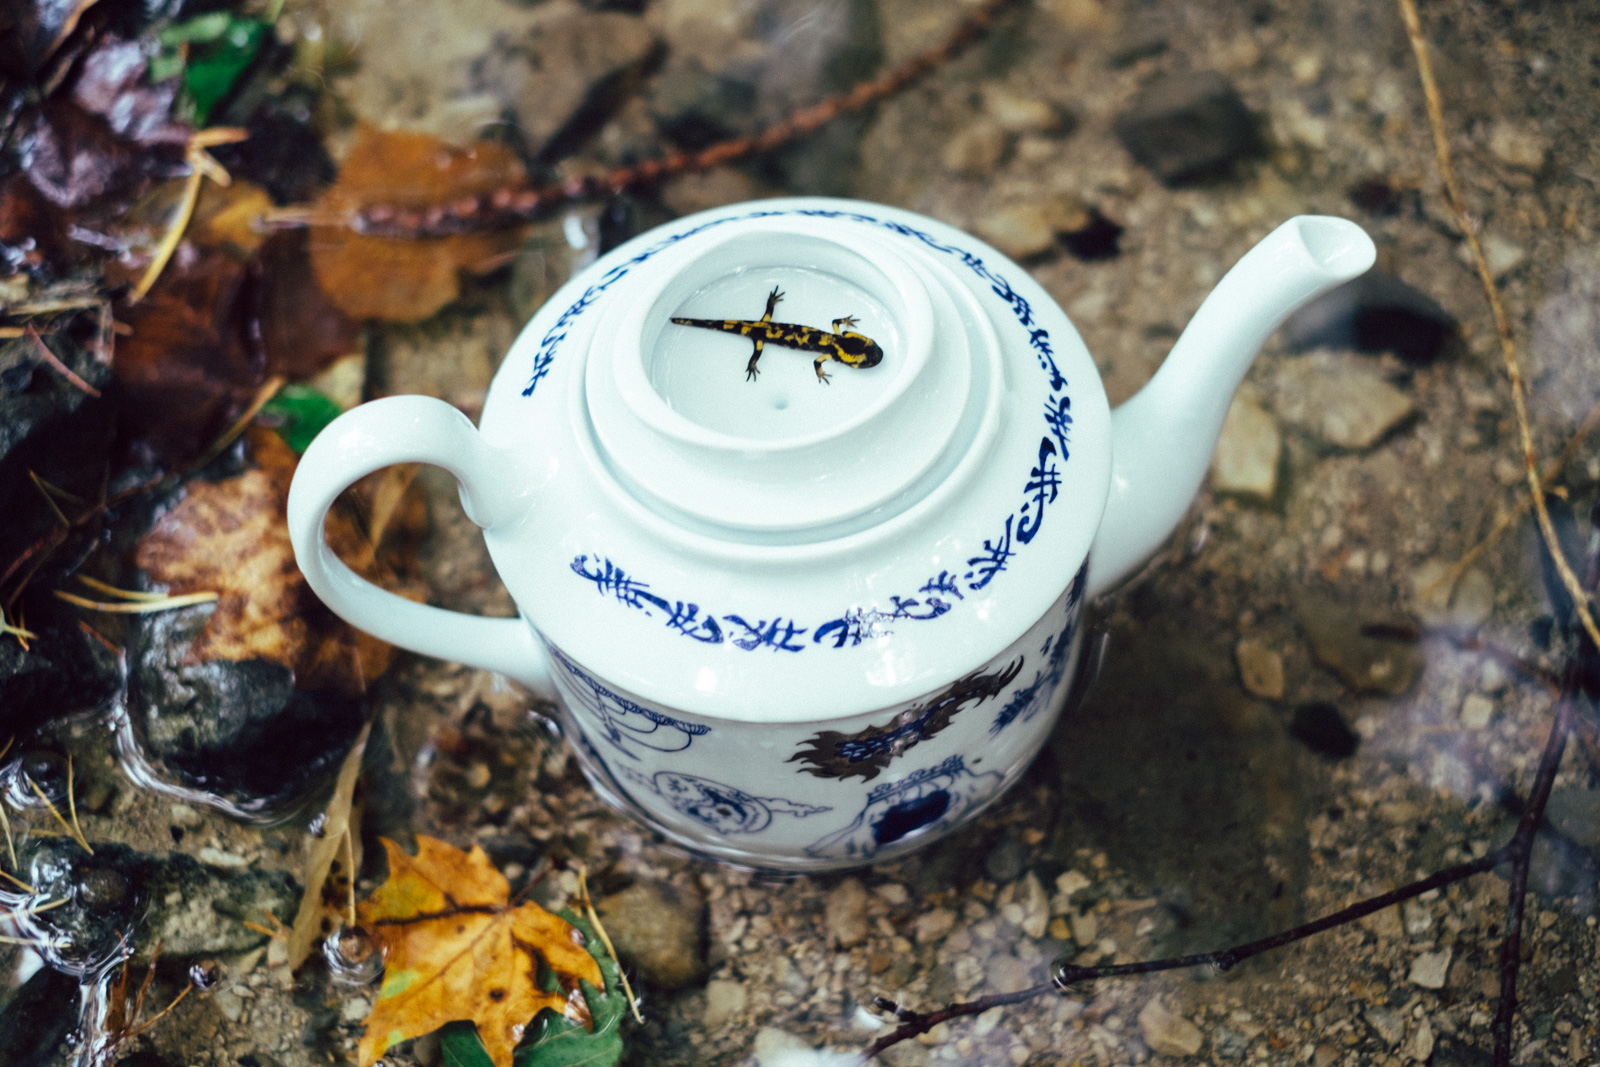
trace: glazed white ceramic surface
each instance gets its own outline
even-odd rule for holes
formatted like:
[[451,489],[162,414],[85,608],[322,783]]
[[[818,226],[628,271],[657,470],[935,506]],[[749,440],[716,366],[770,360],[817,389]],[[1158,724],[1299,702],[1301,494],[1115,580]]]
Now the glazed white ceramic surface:
[[[1355,224],[1301,216],[1271,233],[1221,281],[1150,385],[1113,415],[1090,357],[1064,314],[1022,269],[985,244],[931,219],[876,204],[796,198],[739,205],[681,219],[617,248],[566,284],[525,328],[493,382],[480,429],[439,400],[392,396],[337,418],[303,456],[289,500],[290,535],[311,587],[344,619],[398,646],[502,672],[561,702],[566,730],[594,784],[613,802],[684,845],[736,862],[794,870],[850,866],[898,855],[962,826],[1022,772],[1049,732],[1077,656],[1082,604],[1143,562],[1172,531],[1200,483],[1232,394],[1264,338],[1297,306],[1371,266],[1374,246]],[[320,532],[329,505],[355,479],[391,463],[432,462],[451,471],[523,618],[487,620],[411,603],[365,583],[332,555]],[[813,365],[814,354],[767,344],[751,381],[749,338],[671,322],[673,318],[758,320],[772,291],[783,293],[771,319],[822,329],[847,316],[884,351],[878,366]]]

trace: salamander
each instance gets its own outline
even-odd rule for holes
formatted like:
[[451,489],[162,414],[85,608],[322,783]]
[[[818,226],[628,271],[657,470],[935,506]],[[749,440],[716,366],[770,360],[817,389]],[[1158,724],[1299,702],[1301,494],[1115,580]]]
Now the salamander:
[[830,375],[821,369],[824,362],[834,360],[853,368],[869,368],[879,364],[883,356],[882,349],[870,337],[843,328],[858,325],[855,317],[847,316],[832,320],[832,332],[795,324],[772,321],[773,312],[784,295],[776,286],[768,296],[764,316],[759,320],[719,320],[678,317],[671,318],[672,323],[742,335],[752,340],[754,349],[746,367],[747,380],[754,381],[758,374],[758,361],[766,344],[817,353],[813,367],[820,382],[827,385]]

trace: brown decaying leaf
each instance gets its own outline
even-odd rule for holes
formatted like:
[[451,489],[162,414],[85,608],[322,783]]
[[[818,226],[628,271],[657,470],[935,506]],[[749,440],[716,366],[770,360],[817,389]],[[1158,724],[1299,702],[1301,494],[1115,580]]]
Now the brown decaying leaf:
[[[465,853],[441,841],[418,835],[418,854],[414,858],[385,838],[391,876],[358,910],[361,923],[381,945],[385,955],[385,978],[358,1049],[358,1067],[370,1067],[395,1043],[432,1032],[452,1021],[471,1020],[496,1067],[512,1067],[513,1049],[536,1014],[547,1006],[592,1025],[578,983],[581,978],[602,989],[603,976],[576,929],[532,902],[510,906],[509,885],[478,846]],[[564,992],[545,993],[538,984],[541,968],[554,974]]]
[[333,792],[320,824],[321,836],[310,839],[304,880],[306,889],[288,937],[288,962],[291,970],[296,969],[308,958],[316,941],[338,929],[346,917],[344,902],[350,881],[355,878],[358,861],[354,857],[355,845],[351,846],[350,868],[334,872],[334,863],[345,850],[344,841],[350,830],[354,793],[371,724],[363,728],[341,766]]
[[[521,229],[418,240],[364,236],[338,225],[314,228],[310,256],[319,283],[336,306],[355,319],[373,318],[397,322],[418,322],[430,317],[458,295],[460,270],[485,269],[521,243]],[[508,147],[482,141],[465,148],[453,147],[433,137],[415,132],[386,132],[363,126],[334,184],[316,204],[316,216],[339,218],[376,203],[403,208],[448,203],[506,187],[526,185],[525,169]]]
[[[387,668],[392,652],[390,647],[341,623],[314,597],[295,563],[285,520],[287,494],[297,458],[273,432],[255,427],[247,435],[253,459],[252,469],[218,482],[192,482],[184,499],[158,520],[137,546],[134,563],[176,595],[212,589],[219,594],[216,610],[189,650],[192,661],[263,659],[290,668],[300,689],[331,689],[355,696]],[[337,508],[325,526],[329,543],[343,558],[366,559],[365,539],[351,519]]]

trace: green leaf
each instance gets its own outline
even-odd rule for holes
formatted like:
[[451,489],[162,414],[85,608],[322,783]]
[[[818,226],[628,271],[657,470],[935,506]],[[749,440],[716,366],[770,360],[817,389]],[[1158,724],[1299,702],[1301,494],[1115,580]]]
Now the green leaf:
[[206,43],[192,49],[184,74],[184,88],[193,106],[195,126],[204,127],[213,109],[232,91],[241,75],[246,71],[260,52],[270,26],[264,22],[230,17],[222,31]]
[[284,386],[263,408],[261,412],[296,454],[302,454],[317,434],[342,412],[342,408],[326,395],[307,385],[292,384]]
[[531,1035],[515,1054],[514,1067],[613,1067],[620,1060],[623,1050],[620,1026],[628,1011],[627,998],[621,987],[618,964],[606,951],[604,944],[590,925],[569,909],[558,913],[584,934],[589,952],[597,960],[606,988],[601,990],[586,982],[581,983],[582,992],[592,1017],[593,1029],[589,1030],[549,1009],[542,1011],[529,1028]]
[[440,1030],[442,1060],[446,1067],[494,1067],[492,1062],[472,1022],[456,1022],[447,1025]]
[[219,11],[203,15],[168,27],[160,32],[157,40],[165,47],[174,47],[183,43],[200,43],[213,41],[221,38],[235,18],[227,11]]

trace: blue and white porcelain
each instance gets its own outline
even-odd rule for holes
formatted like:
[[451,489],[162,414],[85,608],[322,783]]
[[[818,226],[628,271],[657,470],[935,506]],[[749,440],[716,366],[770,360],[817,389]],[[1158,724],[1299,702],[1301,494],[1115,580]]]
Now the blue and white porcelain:
[[[1112,414],[1091,358],[1063,312],[1022,269],[982,242],[929,218],[879,205],[808,197],[738,205],[680,219],[617,248],[568,282],[528,324],[493,381],[479,429],[441,400],[403,395],[361,405],[333,422],[303,456],[289,500],[289,524],[299,562],[315,592],[349,622],[401,647],[501,672],[561,704],[564,728],[591,780],[610,801],[690,849],[766,869],[819,870],[882,861],[933,841],[971,820],[1023,772],[1052,728],[1078,655],[1083,605],[1145,561],[1175,528],[1201,481],[1232,395],[1265,337],[1296,307],[1369,268],[1375,248],[1358,226],[1336,218],[1301,216],[1274,230],[1220,282],[1149,385]],[[321,526],[334,498],[358,478],[389,464],[422,461],[450,469],[522,618],[484,619],[408,602],[362,581],[327,549]],[[882,356],[826,361],[827,344]]]

